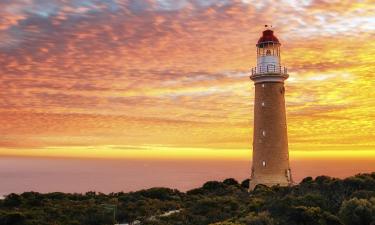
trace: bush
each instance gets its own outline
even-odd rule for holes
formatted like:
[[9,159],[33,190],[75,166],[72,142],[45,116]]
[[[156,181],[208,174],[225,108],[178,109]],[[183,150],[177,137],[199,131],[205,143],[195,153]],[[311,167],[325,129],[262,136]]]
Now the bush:
[[[107,194],[92,192],[84,194],[68,194],[59,192],[44,194],[33,192],[26,192],[20,195],[16,194],[9,194],[5,199],[0,201],[0,225],[61,225],[106,225],[114,223],[113,212],[116,207],[116,220],[120,223],[130,223],[139,220],[142,224],[157,225],[313,225],[342,225],[343,221],[347,225],[375,225],[375,173],[370,174],[360,174],[343,180],[325,176],[321,176],[314,179],[310,177],[306,178],[298,185],[287,187],[275,186],[271,188],[260,184],[251,192],[247,191],[248,180],[243,181],[240,186],[237,181],[231,178],[222,182],[212,181],[205,183],[202,187],[184,193],[177,190],[165,188],[155,188],[127,193],[122,192]],[[165,212],[178,209],[178,213],[169,214]]]
[[12,193],[7,196],[6,197],[4,200],[3,205],[7,207],[17,207],[21,205],[23,201],[23,200],[22,196]]
[[373,222],[375,222],[375,201],[374,197],[371,201],[364,199],[353,198],[351,199],[343,202],[339,212],[339,215],[342,221],[347,225],[369,225]]
[[230,222],[216,222],[218,223],[209,224],[212,225],[244,225],[242,224]]
[[242,181],[241,184],[241,188],[249,189],[250,181],[250,179],[246,179]]
[[270,214],[267,212],[260,212],[259,214],[251,213],[249,214],[245,217],[241,219],[239,219],[240,222],[247,225],[274,225],[275,223],[273,218],[271,218]]
[[229,185],[235,186],[239,186],[239,185],[238,181],[232,178],[227,178],[229,179],[225,179],[223,182],[224,184]]

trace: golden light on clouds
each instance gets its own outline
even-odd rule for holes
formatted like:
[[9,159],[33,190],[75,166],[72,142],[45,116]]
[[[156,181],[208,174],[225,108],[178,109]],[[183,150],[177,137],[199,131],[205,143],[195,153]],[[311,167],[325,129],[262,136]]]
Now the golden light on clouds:
[[[252,140],[253,85],[249,78],[249,70],[255,63],[255,44],[265,24],[272,24],[282,44],[282,62],[289,68],[290,78],[286,83],[288,129],[291,157],[330,157],[335,156],[374,157],[375,145],[375,80],[375,5],[368,1],[281,1],[271,4],[266,1],[191,1],[187,0],[97,1],[32,1],[16,0],[0,4],[0,144],[0,155],[77,157],[206,158],[249,159]],[[152,150],[145,150],[143,146],[150,146]],[[132,150],[126,146],[139,146]]]

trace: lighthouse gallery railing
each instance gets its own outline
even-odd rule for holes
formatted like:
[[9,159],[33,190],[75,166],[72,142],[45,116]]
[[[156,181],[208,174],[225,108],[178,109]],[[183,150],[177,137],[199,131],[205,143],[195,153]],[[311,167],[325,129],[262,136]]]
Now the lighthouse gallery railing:
[[283,66],[267,65],[269,66],[265,66],[255,67],[251,69],[251,74],[253,75],[257,75],[273,73],[278,74],[288,74],[287,68]]

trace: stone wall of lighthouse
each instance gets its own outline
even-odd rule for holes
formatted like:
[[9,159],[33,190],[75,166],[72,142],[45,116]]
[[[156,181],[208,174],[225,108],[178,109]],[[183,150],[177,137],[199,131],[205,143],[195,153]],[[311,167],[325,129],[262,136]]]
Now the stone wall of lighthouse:
[[284,84],[283,82],[264,82],[255,84],[254,120],[253,147],[253,155],[252,174],[250,186],[251,190],[258,184],[263,184],[268,186],[277,185],[286,186],[290,184],[291,180],[290,176],[288,146],[287,130],[284,95],[285,91]]

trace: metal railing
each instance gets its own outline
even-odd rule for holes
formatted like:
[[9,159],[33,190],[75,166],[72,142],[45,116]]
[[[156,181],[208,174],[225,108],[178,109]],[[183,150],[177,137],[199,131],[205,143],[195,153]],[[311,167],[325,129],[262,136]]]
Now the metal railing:
[[252,76],[257,75],[275,73],[273,74],[278,74],[287,75],[288,73],[287,68],[283,66],[268,65],[266,66],[255,67],[251,69],[251,74]]

